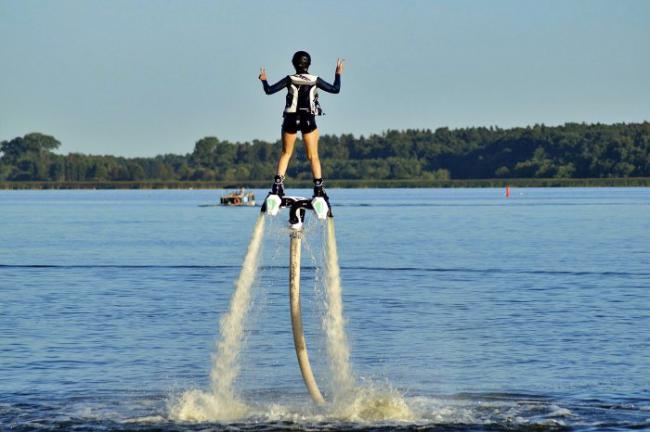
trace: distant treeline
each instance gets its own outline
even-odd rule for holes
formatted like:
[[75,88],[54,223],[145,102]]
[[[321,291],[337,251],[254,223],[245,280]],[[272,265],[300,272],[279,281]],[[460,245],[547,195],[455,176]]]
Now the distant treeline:
[[[472,188],[531,187],[650,187],[650,177],[629,177],[625,178],[591,178],[585,179],[569,178],[542,178],[498,179],[420,180],[407,179],[397,180],[348,180],[338,179],[332,180],[327,183],[328,188]],[[148,181],[91,181],[69,182],[33,181],[6,181],[0,182],[0,189],[146,189],[234,189],[242,187],[267,189],[269,185],[269,180],[225,181]],[[302,188],[308,189],[314,186],[312,180],[291,180],[291,189]]]
[[[339,136],[325,135],[320,138],[320,154],[326,179],[337,183],[364,186],[395,184],[426,184],[454,182],[471,179],[554,179],[556,184],[571,184],[570,179],[604,179],[650,177],[650,122],[611,125],[569,123],[562,126],[550,127],[543,125],[509,129],[477,127],[451,130],[447,128],[402,131],[392,130],[366,137],[345,134]],[[61,144],[56,138],[40,133],[32,133],[0,143],[0,182],[9,183],[25,182],[25,186],[47,183],[114,185],[156,185],[162,187],[189,183],[218,185],[243,184],[255,185],[268,183],[273,176],[281,144],[256,140],[252,142],[234,143],[207,136],[196,142],[193,152],[183,155],[169,154],[146,158],[130,158],[73,153],[61,155],[54,152]],[[310,180],[310,169],[302,151],[298,151],[296,160],[289,165],[288,178],[299,181]]]

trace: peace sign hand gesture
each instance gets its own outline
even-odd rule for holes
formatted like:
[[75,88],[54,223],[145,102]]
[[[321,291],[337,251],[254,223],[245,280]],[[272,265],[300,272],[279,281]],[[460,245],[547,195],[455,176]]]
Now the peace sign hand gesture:
[[260,73],[258,77],[261,81],[266,81],[267,79],[265,68],[261,67],[263,68],[260,68]]
[[335,73],[340,75],[341,74],[343,73],[344,69],[344,65],[345,59],[339,59],[341,58],[337,59],[336,67],[336,71]]

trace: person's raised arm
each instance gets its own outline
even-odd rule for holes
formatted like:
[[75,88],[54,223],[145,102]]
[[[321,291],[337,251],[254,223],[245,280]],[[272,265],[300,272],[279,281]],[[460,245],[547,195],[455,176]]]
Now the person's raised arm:
[[279,91],[287,86],[287,76],[275,84],[273,85],[269,85],[267,79],[265,68],[261,68],[259,78],[262,82],[264,90],[267,95],[273,94]]
[[336,66],[334,83],[332,84],[326,82],[319,77],[317,80],[317,87],[327,92],[336,94],[340,92],[340,85],[341,81],[340,76],[343,72],[344,68],[344,59],[337,59],[337,63]]

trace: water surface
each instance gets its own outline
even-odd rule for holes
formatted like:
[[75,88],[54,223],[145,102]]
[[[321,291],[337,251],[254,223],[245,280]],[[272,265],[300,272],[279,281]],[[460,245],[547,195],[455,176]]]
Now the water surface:
[[[353,421],[337,418],[312,406],[303,384],[293,350],[288,309],[288,242],[285,214],[267,224],[260,275],[253,289],[253,302],[237,386],[244,399],[255,408],[250,416],[231,422],[183,423],[169,417],[169,405],[187,388],[207,388],[219,317],[226,311],[259,208],[199,207],[218,200],[219,191],[0,191],[0,425],[11,430],[81,429],[86,430],[170,430],[375,429],[383,427],[492,430],[565,429],[588,430],[650,428],[650,188],[513,189],[508,200],[500,189],[452,189],[330,190],[335,215],[344,304],[354,369],[359,385],[399,391],[414,414],[410,420]],[[323,226],[309,219],[303,255],[303,311],[314,371],[327,396],[328,381],[321,321],[324,312],[321,265]]]

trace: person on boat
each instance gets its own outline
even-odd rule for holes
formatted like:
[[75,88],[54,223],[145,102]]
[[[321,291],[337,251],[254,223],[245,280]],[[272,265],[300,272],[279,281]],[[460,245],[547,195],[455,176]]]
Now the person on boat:
[[306,51],[299,51],[294,54],[292,61],[296,74],[289,75],[272,85],[268,84],[265,68],[261,68],[259,78],[262,82],[265,93],[270,95],[287,88],[286,105],[283,113],[282,134],[282,151],[279,159],[271,193],[282,197],[284,193],[284,180],[289,161],[293,153],[298,130],[301,132],[307,158],[310,162],[314,186],[314,197],[321,197],[328,198],[323,189],[323,181],[318,151],[319,133],[314,116],[323,114],[318,99],[318,89],[335,94],[340,92],[341,77],[344,69],[344,60],[337,58],[334,83],[330,84],[319,77],[308,72],[311,62],[311,56]]

